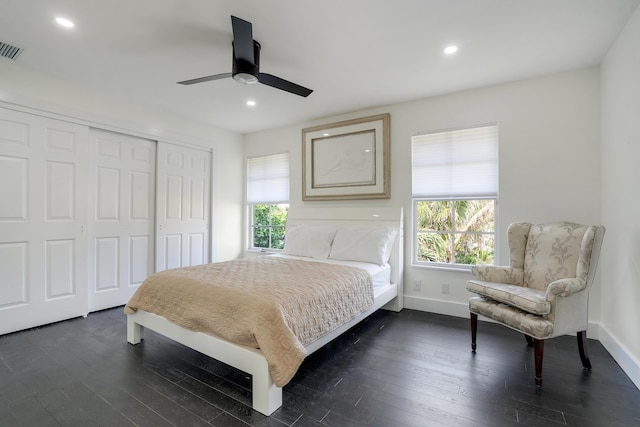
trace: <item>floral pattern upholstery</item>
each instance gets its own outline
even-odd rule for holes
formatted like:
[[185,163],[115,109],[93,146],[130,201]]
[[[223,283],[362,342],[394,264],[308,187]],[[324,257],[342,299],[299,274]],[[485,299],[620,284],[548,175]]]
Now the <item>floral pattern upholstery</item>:
[[511,267],[491,266],[472,266],[472,274],[482,281],[502,283],[523,286],[524,271],[521,269]]
[[524,266],[525,250],[530,229],[532,224],[528,223],[513,223],[508,228],[507,232],[510,251],[510,266],[517,269],[523,270]]
[[510,266],[473,266],[472,273],[476,279],[467,281],[467,290],[480,296],[470,298],[469,309],[473,313],[488,317],[535,338],[542,339],[565,333],[586,330],[587,323],[586,304],[578,310],[572,309],[570,313],[556,313],[558,298],[575,299],[576,303],[587,299],[577,294],[587,292],[593,278],[604,230],[602,226],[590,226],[566,222],[544,224],[514,223],[508,227],[508,238],[510,253]]
[[545,299],[545,292],[522,286],[507,284],[478,281],[473,280],[468,282],[466,289],[477,294],[486,296],[494,300],[502,302],[534,314],[540,315],[549,314],[551,307],[550,302]]
[[516,330],[539,339],[549,338],[553,335],[554,329],[553,322],[541,316],[534,315],[521,310],[515,310],[510,306],[501,302],[485,298],[479,296],[477,297],[472,297],[469,301],[470,312],[478,314],[493,319]]
[[588,226],[565,222],[563,223],[539,224],[531,226],[526,244],[524,262],[524,280],[525,286],[541,290],[546,290],[548,284],[556,280],[571,277],[576,277],[577,267],[581,252],[583,238]]

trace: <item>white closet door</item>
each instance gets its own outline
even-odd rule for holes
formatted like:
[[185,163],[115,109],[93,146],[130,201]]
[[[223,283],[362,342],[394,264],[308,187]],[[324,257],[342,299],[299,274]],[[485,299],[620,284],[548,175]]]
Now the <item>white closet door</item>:
[[157,179],[157,214],[156,271],[180,267],[203,264],[209,262],[209,236],[211,169],[211,152],[159,142],[158,146]]
[[87,314],[88,310],[86,281],[87,267],[85,228],[87,221],[87,149],[88,127],[0,108],[0,334]]
[[91,209],[93,216],[90,223],[89,264],[89,310],[93,311],[125,304],[141,283],[154,269],[155,157],[155,142],[121,134],[91,128],[90,132],[91,196]]

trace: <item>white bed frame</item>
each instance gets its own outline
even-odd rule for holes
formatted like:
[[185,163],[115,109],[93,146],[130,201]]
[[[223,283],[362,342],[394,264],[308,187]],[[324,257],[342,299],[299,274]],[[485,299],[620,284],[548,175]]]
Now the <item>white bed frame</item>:
[[[127,316],[127,341],[134,345],[140,343],[144,328],[148,328],[208,356],[252,375],[252,408],[265,415],[270,415],[282,405],[282,388],[275,386],[270,376],[267,361],[259,349],[234,344],[217,337],[200,332],[190,331],[170,322],[166,318],[139,309],[135,313]],[[320,225],[337,224],[393,226],[398,229],[398,233],[389,262],[391,266],[391,286],[376,294],[374,305],[365,312],[334,330],[306,347],[307,353],[311,354],[361,321],[380,308],[396,311],[403,309],[403,287],[402,283],[403,271],[403,212],[401,207],[311,208],[290,208],[287,225],[294,225],[303,223]]]

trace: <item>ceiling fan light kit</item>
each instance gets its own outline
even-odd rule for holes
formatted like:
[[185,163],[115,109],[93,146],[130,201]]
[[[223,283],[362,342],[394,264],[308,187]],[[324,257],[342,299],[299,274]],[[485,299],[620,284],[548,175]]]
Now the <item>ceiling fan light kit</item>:
[[251,61],[237,57],[235,46],[235,40],[232,44],[233,48],[232,67],[232,78],[237,81],[244,84],[256,84],[259,80],[259,73],[260,53],[261,45],[256,41],[252,39],[253,47],[253,55]]
[[243,84],[254,84],[258,82],[258,78],[254,75],[248,73],[244,73],[240,72],[240,73],[233,74],[232,77],[234,80]]
[[239,82],[245,84],[251,84],[260,83],[304,97],[306,97],[314,91],[307,88],[273,75],[260,72],[260,54],[261,44],[253,39],[252,28],[252,23],[231,15],[233,33],[232,52],[232,72],[214,75],[178,82],[179,84],[188,85],[193,84],[230,77]]

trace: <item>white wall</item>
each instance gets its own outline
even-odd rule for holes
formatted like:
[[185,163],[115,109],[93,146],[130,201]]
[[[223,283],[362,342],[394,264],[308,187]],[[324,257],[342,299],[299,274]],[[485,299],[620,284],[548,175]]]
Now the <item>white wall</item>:
[[603,332],[601,341],[636,384],[640,388],[640,311],[638,307],[640,298],[640,174],[640,7],[632,16],[607,55],[601,66],[602,126],[602,219],[607,228],[601,261],[601,270],[603,279],[602,306],[602,318]]
[[59,80],[29,71],[8,60],[0,59],[0,105],[32,113],[39,113],[87,125],[150,139],[213,149],[213,205],[212,210],[213,244],[212,253],[213,259],[221,261],[235,258],[241,255],[243,246],[238,238],[242,231],[243,177],[242,171],[243,151],[241,135],[170,114],[165,111],[143,108],[131,102],[125,102],[113,98],[107,93],[90,93]]
[[[500,129],[500,197],[498,211],[500,263],[508,263],[506,228],[511,222],[565,220],[586,223],[600,223],[599,68],[590,68],[551,76],[467,91],[338,116],[298,125],[245,135],[245,157],[287,151],[291,157],[291,205],[317,206],[346,205],[402,205],[405,210],[406,237],[405,258],[405,307],[468,317],[467,301],[470,295],[464,287],[471,275],[467,272],[457,272],[411,267],[411,165],[410,136],[419,132],[498,121]],[[305,127],[385,112],[391,113],[392,179],[392,196],[390,200],[349,202],[302,202],[301,129]],[[592,291],[590,318],[592,322],[600,322],[600,285],[597,280]],[[422,280],[422,292],[413,291],[413,280]],[[450,283],[450,294],[443,295],[440,288],[443,282]]]

